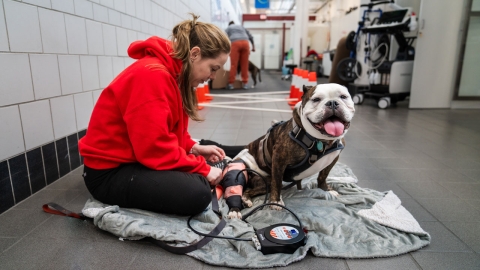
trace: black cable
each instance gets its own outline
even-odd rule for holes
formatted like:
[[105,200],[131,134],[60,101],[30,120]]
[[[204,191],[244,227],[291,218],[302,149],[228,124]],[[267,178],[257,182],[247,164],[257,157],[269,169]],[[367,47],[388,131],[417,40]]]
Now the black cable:
[[[235,179],[236,182],[238,180],[238,176],[244,171],[245,171],[256,174],[256,175],[260,176],[265,183],[267,192],[265,196],[265,200],[264,203],[258,206],[248,213],[243,217],[242,216],[242,221],[249,223],[245,220],[247,218],[255,212],[267,205],[275,205],[280,207],[290,212],[297,220],[300,226],[300,228],[304,228],[300,220],[296,214],[293,211],[286,207],[282,205],[275,203],[266,203],[266,202],[268,195],[268,187],[266,179],[260,174],[257,172],[251,169],[245,168],[247,169],[240,170],[237,175]],[[198,231],[193,228],[190,223],[191,219],[197,215],[194,215],[189,217],[187,221],[187,226],[194,232],[199,235],[206,237],[225,239],[231,240],[242,241],[252,241],[251,237],[249,239],[233,237],[223,236],[214,236],[204,233]],[[219,218],[222,219],[221,215]],[[256,231],[255,227],[254,230]]]
[[243,221],[250,216],[250,215],[267,205],[272,205],[279,206],[284,209],[290,212],[297,220],[299,224],[300,228],[304,229],[303,228],[303,226],[300,220],[296,214],[293,211],[286,207],[277,203],[266,203],[259,206],[258,206],[248,213],[243,217],[242,218]]
[[254,170],[247,168],[240,170],[237,174],[235,178],[235,182],[237,182],[239,176],[243,171],[247,171],[248,172],[253,173],[261,177],[265,184],[266,192],[264,202],[263,204],[266,204],[268,196],[269,190],[267,182],[265,178],[260,174]]
[[242,241],[252,241],[251,237],[250,239],[232,237],[224,236],[214,236],[200,232],[194,229],[190,224],[191,219],[195,216],[190,216],[187,222],[188,227],[194,232],[199,235],[206,237],[216,238],[233,240]]

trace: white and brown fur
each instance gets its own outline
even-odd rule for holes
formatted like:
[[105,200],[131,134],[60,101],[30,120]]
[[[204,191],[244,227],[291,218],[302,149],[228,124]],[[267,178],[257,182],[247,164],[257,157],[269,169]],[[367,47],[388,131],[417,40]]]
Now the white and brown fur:
[[[285,123],[273,129],[270,133],[266,147],[272,158],[272,165],[270,170],[267,166],[261,166],[258,151],[260,142],[265,135],[250,143],[247,147],[260,169],[269,174],[267,181],[270,193],[268,201],[284,205],[281,195],[282,182],[285,171],[288,165],[294,165],[300,163],[304,158],[306,154],[304,149],[289,137],[289,133],[293,128],[292,121],[294,120],[300,127],[304,129],[312,136],[326,143],[327,145],[326,149],[330,148],[335,141],[340,139],[345,146],[344,136],[348,130],[350,123],[355,111],[354,104],[348,91],[345,87],[337,84],[324,84],[311,87],[304,86],[302,100],[295,107],[292,118]],[[318,130],[311,123],[319,123],[333,116],[340,118],[345,124],[344,132],[341,136],[335,137],[330,136],[323,130]],[[266,190],[264,181],[258,176],[253,176],[249,181],[242,198],[246,206],[252,206],[251,198],[261,194],[265,194]],[[326,191],[330,189],[326,182],[326,178],[338,159],[338,156],[331,164],[319,172],[317,180],[318,187]],[[333,110],[325,104],[329,101],[335,101],[339,108]],[[296,181],[297,188],[301,190],[301,179]],[[279,210],[281,208],[276,205],[271,208]]]

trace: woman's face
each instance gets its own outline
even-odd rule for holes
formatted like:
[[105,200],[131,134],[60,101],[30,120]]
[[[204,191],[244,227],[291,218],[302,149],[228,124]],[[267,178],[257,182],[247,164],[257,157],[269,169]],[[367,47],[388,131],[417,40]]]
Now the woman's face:
[[200,49],[198,47],[194,47],[191,51],[190,57],[191,61],[191,66],[190,83],[192,87],[196,87],[200,84],[210,79],[215,79],[216,71],[220,69],[224,65],[229,55],[225,53],[221,53],[218,57],[214,58],[202,58],[200,53]]

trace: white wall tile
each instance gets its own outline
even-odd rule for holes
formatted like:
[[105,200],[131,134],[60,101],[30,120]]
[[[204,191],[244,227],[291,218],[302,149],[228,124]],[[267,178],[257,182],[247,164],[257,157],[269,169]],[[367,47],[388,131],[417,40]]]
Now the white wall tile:
[[126,4],[125,0],[115,0],[114,3],[114,8],[118,11],[124,13],[126,13]]
[[105,55],[117,56],[118,54],[116,41],[117,43],[116,35],[116,31],[114,26],[103,24],[102,27],[103,31],[103,35],[104,49]]
[[3,0],[0,0],[0,51],[9,51],[9,46],[8,41],[7,32],[3,7]]
[[2,132],[0,132],[0,161],[25,151],[25,147],[23,138],[22,129],[19,111],[18,106],[10,106],[6,107],[0,108],[0,123],[2,123]]
[[132,63],[133,64],[136,60],[128,57],[126,58],[124,58],[125,64],[125,68],[129,67]]
[[116,27],[116,35],[117,41],[118,55],[123,56],[128,56],[127,51],[129,44],[128,35],[128,31],[125,29],[118,27]]
[[75,14],[79,16],[91,19],[93,19],[93,4],[90,2],[86,0],[74,0],[75,10]]
[[125,28],[130,29],[132,28],[132,17],[128,15],[124,14],[121,14],[121,26]]
[[164,24],[165,18],[165,12],[166,12],[164,8],[160,6],[158,8],[158,16],[157,25],[164,27],[165,27],[165,22]]
[[95,90],[97,91],[92,91],[93,101],[94,99],[94,103],[95,105],[97,101],[103,90]]
[[148,33],[151,35],[155,35],[156,33],[156,29],[155,25],[154,25],[150,23],[148,24],[149,28]]
[[100,4],[108,7],[113,9],[114,7],[115,9],[114,0],[100,0]]
[[52,8],[53,9],[68,13],[73,14],[74,14],[74,1],[72,0],[51,0]]
[[83,91],[82,84],[82,78],[80,61],[80,57],[77,55],[59,55],[58,58],[60,72],[61,86],[63,95],[81,92]]
[[121,13],[112,9],[109,9],[108,12],[109,19],[109,23],[117,26],[121,26]]
[[143,20],[145,19],[144,4],[144,0],[135,0],[136,13],[136,17]]
[[97,58],[96,56],[80,56],[81,70],[83,87],[83,91],[96,90],[100,88],[99,81],[99,71],[98,67]]
[[100,0],[91,0],[89,1],[94,2],[98,4],[100,3]]
[[61,90],[59,70],[57,58],[57,55],[51,54],[30,54],[30,63],[32,75],[33,85],[35,95],[35,99],[41,99],[48,98],[61,95]]
[[64,14],[60,12],[39,8],[39,15],[43,48],[43,53],[68,53],[67,41],[65,29],[66,29],[65,24]]
[[105,7],[97,4],[93,4],[93,10],[94,20],[106,23],[108,23],[108,9]]
[[134,17],[132,17],[132,26],[133,30],[140,31],[141,31],[142,27],[141,29],[141,21],[138,19]]
[[64,137],[73,133],[77,131],[76,127],[76,123],[74,103],[72,94],[67,96],[59,97],[50,99],[50,103],[53,123],[54,136],[56,140],[57,139]]
[[113,57],[112,60],[113,70],[113,74],[114,78],[124,70],[125,66],[125,62],[123,58],[121,57]]
[[76,116],[77,130],[82,130],[87,128],[91,115],[93,108],[93,98],[91,93],[89,92],[85,92],[87,93],[76,94],[74,95],[75,111]]
[[88,53],[91,55],[104,55],[103,35],[101,23],[89,20],[86,20],[87,41],[88,47]]
[[53,127],[49,100],[43,100],[34,102],[22,104],[20,105],[21,119],[22,123],[26,149],[27,151],[34,148],[47,143],[54,140]]
[[50,0],[23,0],[24,3],[29,3],[34,5],[43,7],[47,8],[51,8],[51,4]]
[[10,105],[17,103],[26,102],[34,100],[34,96],[28,54],[0,54],[0,106]]
[[113,76],[113,70],[112,57],[99,56],[98,59],[99,76],[100,84],[100,88],[104,88],[108,86],[110,84],[114,77]]
[[88,54],[87,36],[85,19],[75,16],[65,14],[65,22],[66,26],[67,40],[68,50],[69,54]]
[[138,39],[141,40],[146,40],[149,36],[149,35],[142,33],[137,33]]
[[42,44],[40,32],[38,13],[37,7],[21,3],[8,0],[4,0],[5,16],[7,26],[10,49],[13,52],[42,52]]
[[128,35],[128,45],[129,47],[131,43],[138,40],[138,36],[136,31],[130,30],[127,31]]
[[145,21],[141,21],[141,32],[146,33],[148,33],[149,29],[149,25],[148,22]]
[[173,23],[174,17],[172,13],[170,11],[166,10],[165,9],[164,16],[165,14],[164,27],[167,29],[173,29],[174,24]]
[[158,14],[159,10],[158,12],[159,6],[157,4],[152,2],[151,5],[152,23],[156,25],[158,25]]
[[149,22],[152,22],[152,5],[150,0],[145,0],[144,3],[144,8],[145,20]]
[[136,15],[136,11],[135,9],[136,5],[135,0],[125,0],[126,4],[126,13],[130,15],[135,17]]

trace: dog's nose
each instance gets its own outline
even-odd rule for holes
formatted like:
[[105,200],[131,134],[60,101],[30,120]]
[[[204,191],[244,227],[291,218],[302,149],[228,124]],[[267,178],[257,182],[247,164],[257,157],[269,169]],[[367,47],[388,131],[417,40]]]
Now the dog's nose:
[[336,101],[331,101],[333,100],[329,101],[324,105],[331,108],[332,109],[337,109],[339,105],[340,104]]

